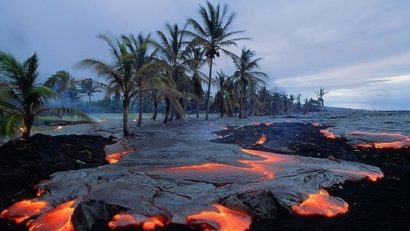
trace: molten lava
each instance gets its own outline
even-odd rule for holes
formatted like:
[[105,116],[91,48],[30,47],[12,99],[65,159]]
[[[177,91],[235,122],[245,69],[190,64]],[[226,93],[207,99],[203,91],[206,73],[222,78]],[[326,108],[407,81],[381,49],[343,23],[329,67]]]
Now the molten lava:
[[333,140],[337,138],[336,134],[335,134],[332,132],[331,132],[329,128],[327,129],[320,130],[320,133],[324,135],[324,137],[326,137],[328,139],[333,139]]
[[71,217],[77,205],[77,200],[72,200],[62,204],[58,206],[54,209],[48,212],[44,213],[36,219],[27,223],[28,228],[29,226],[29,231],[74,231],[74,227],[71,221]]
[[119,162],[123,157],[124,156],[133,151],[133,150],[129,149],[131,150],[121,151],[123,152],[117,152],[109,154],[107,154],[105,158],[107,162],[111,164],[115,164]]
[[13,221],[16,223],[20,223],[26,220],[31,217],[38,215],[47,210],[51,209],[48,202],[40,200],[34,199],[30,199],[32,200],[23,200],[15,203],[11,206],[3,211],[0,216],[0,217],[4,219],[8,219]]
[[156,229],[158,227],[164,227],[164,224],[162,220],[158,217],[152,217],[145,221],[144,221],[142,226],[143,230],[147,231],[151,231]]
[[301,203],[296,205],[292,206],[292,210],[296,213],[303,216],[310,215],[319,215],[329,217],[333,217],[338,215],[343,214],[348,212],[348,204],[341,199],[329,196],[328,192],[322,189],[317,193],[309,194],[308,198]]
[[112,229],[117,229],[131,227],[136,227],[138,224],[135,218],[132,214],[128,213],[118,213],[120,214],[116,214],[108,224],[109,228]]
[[249,229],[251,222],[251,218],[248,214],[230,209],[218,204],[215,204],[214,207],[217,211],[204,211],[194,214],[187,216],[187,222],[191,224],[206,224],[213,228],[211,229],[205,227],[205,231],[215,230],[224,231],[243,231]]
[[356,132],[351,132],[350,135],[357,136],[366,136],[375,138],[381,140],[386,140],[388,139],[392,141],[383,141],[377,142],[363,143],[354,145],[355,147],[364,148],[372,148],[381,149],[385,148],[394,149],[399,149],[405,147],[410,147],[410,137],[401,133],[393,133],[379,132],[381,133],[376,132],[372,132],[354,131]]
[[259,137],[259,138],[255,144],[256,146],[256,144],[259,145],[263,145],[267,140],[267,136],[263,134]]

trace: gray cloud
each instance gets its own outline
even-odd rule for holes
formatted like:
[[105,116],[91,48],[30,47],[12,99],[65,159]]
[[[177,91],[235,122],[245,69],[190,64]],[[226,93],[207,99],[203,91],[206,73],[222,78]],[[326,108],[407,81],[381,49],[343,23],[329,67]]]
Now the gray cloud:
[[[269,88],[280,87],[291,93],[301,92],[304,97],[313,97],[313,90],[323,86],[330,91],[325,101],[330,105],[376,109],[410,109],[406,102],[409,97],[410,78],[402,77],[410,74],[410,2],[405,0],[390,1],[386,0],[353,1],[321,0],[306,1],[300,0],[289,1],[253,0],[224,1],[238,14],[233,28],[247,31],[245,35],[251,37],[250,41],[242,42],[234,51],[238,52],[241,47],[246,45],[264,58],[260,66],[271,77],[266,81]],[[153,33],[157,30],[163,29],[166,22],[184,24],[187,17],[197,17],[198,4],[206,1],[178,0],[123,0],[119,1],[109,0],[72,1],[66,0],[57,1],[49,0],[36,1],[26,0],[1,0],[0,5],[0,50],[10,52],[22,59],[37,51],[40,57],[40,69],[43,80],[56,71],[63,69],[68,70],[78,77],[95,76],[90,71],[75,69],[75,64],[82,59],[90,57],[109,60],[109,55],[104,43],[96,39],[96,35],[101,33],[117,36],[121,34]],[[220,58],[217,62],[217,67],[228,72],[233,71],[231,61],[227,58]]]

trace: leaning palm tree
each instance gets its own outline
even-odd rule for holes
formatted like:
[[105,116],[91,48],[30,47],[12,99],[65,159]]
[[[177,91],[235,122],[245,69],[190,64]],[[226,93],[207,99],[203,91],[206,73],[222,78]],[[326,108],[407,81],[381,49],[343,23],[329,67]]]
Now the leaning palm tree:
[[232,55],[232,59],[235,66],[236,70],[233,75],[241,89],[240,104],[240,111],[239,118],[246,118],[247,90],[248,85],[252,82],[258,82],[263,83],[264,81],[259,77],[268,77],[264,72],[256,71],[259,67],[258,62],[263,58],[254,58],[255,53],[249,49],[243,48],[240,56]]
[[194,32],[188,32],[199,45],[200,43],[205,51],[205,55],[209,66],[209,70],[205,103],[206,111],[205,119],[208,120],[210,101],[210,97],[212,78],[212,72],[213,62],[215,58],[220,56],[220,51],[231,56],[231,52],[226,49],[230,46],[235,45],[237,41],[242,40],[247,38],[235,38],[236,35],[244,31],[231,31],[231,25],[235,17],[235,13],[228,14],[228,7],[226,4],[221,8],[220,4],[215,6],[208,2],[205,6],[200,5],[199,12],[201,18],[199,22],[193,18],[188,19],[189,24],[194,28]]
[[[164,73],[170,77],[176,85],[177,91],[183,92],[184,88],[183,85],[189,81],[186,71],[185,57],[187,50],[187,41],[185,40],[186,34],[185,28],[179,28],[178,24],[171,25],[166,23],[166,32],[157,31],[158,38],[159,36],[159,41],[155,43],[159,53],[165,71]],[[165,99],[166,103],[166,115],[164,119],[164,123],[172,119],[172,115],[170,115],[170,110],[176,112],[177,118],[181,118],[185,115],[183,112],[175,110],[177,108],[173,107],[171,108],[173,100],[166,97]],[[179,98],[179,105],[183,99]]]
[[53,95],[52,90],[46,86],[37,82],[38,74],[38,59],[36,54],[34,54],[22,63],[9,54],[0,51],[0,136],[14,136],[19,130],[21,133],[21,140],[28,140],[31,134],[32,127],[36,116],[47,113],[50,114],[71,113],[75,114],[80,117],[88,119],[86,115],[73,109],[63,108],[45,108],[44,105]]
[[52,89],[54,93],[57,97],[68,97],[72,103],[77,100],[79,99],[78,93],[79,93],[78,89],[79,81],[74,78],[69,72],[65,71],[58,71],[50,77],[47,80],[44,85]]
[[129,106],[132,99],[138,92],[136,77],[134,73],[133,62],[131,54],[128,50],[126,45],[123,41],[118,39],[114,41],[103,35],[97,36],[108,44],[113,59],[113,63],[106,63],[102,61],[93,59],[86,59],[81,62],[79,66],[91,68],[100,76],[105,77],[108,81],[108,88],[113,92],[120,92],[122,101],[123,111],[123,133],[124,137],[129,137]]

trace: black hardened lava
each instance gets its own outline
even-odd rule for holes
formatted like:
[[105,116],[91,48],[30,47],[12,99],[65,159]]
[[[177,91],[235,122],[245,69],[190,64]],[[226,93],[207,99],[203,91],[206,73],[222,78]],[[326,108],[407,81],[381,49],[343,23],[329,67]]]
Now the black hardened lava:
[[[410,148],[392,149],[363,149],[353,148],[345,138],[338,138],[334,140],[325,138],[320,132],[325,127],[302,123],[276,123],[271,125],[261,124],[257,126],[252,125],[241,127],[229,127],[225,130],[215,133],[222,138],[214,140],[214,142],[231,143],[236,144],[242,147],[285,154],[324,158],[334,158],[364,163],[377,166],[383,171],[386,177],[376,182],[365,181],[357,182],[349,182],[328,190],[331,195],[340,197],[349,203],[349,213],[331,219],[316,216],[304,217],[284,212],[278,213],[275,219],[261,219],[255,218],[252,223],[251,230],[265,231],[272,230],[409,230],[410,224],[410,202],[409,198],[410,192]],[[263,145],[255,144],[261,135],[265,135],[267,140]]]

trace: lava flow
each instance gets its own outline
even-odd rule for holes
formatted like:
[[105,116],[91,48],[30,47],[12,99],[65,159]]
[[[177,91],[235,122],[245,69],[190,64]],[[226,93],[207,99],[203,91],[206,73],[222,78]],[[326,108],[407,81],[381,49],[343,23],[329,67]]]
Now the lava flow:
[[410,137],[401,133],[393,133],[379,132],[381,133],[376,132],[372,132],[354,131],[356,132],[351,132],[350,135],[357,136],[364,136],[373,137],[381,140],[385,139],[389,139],[393,141],[383,141],[377,142],[363,143],[354,145],[355,147],[364,148],[369,148],[384,149],[382,148],[399,149],[405,147],[410,147]]
[[309,194],[308,198],[301,203],[292,206],[292,210],[296,213],[303,216],[310,215],[319,215],[329,217],[334,217],[338,215],[343,214],[348,212],[348,204],[344,201],[342,199],[330,196],[326,190],[321,189],[318,193]]
[[222,231],[243,231],[249,229],[251,222],[251,217],[246,213],[233,210],[218,204],[215,204],[214,207],[217,211],[204,211],[194,214],[188,216],[186,221],[190,224],[207,224],[208,227],[204,228],[205,231],[217,230]]
[[108,224],[109,228],[114,230],[118,229],[131,228],[135,228],[139,226],[140,225],[142,225],[142,229],[146,231],[150,231],[154,230],[158,227],[163,227],[164,223],[160,217],[152,217],[147,219],[147,220],[140,222],[138,222],[134,215],[130,213],[122,212],[123,213],[116,214]]
[[72,200],[62,204],[58,206],[54,209],[48,212],[44,213],[36,219],[27,223],[28,228],[29,226],[29,231],[74,231],[74,227],[71,221],[71,217],[75,209],[77,204],[77,200]]
[[333,139],[333,140],[337,138],[336,134],[335,134],[332,132],[331,132],[329,128],[321,130],[320,129],[320,133],[324,135],[327,139]]
[[107,154],[105,158],[107,162],[111,164],[115,164],[119,162],[123,157],[124,156],[133,151],[134,150],[125,150],[127,151],[116,152],[109,154]]
[[263,134],[259,137],[259,138],[255,144],[256,145],[263,145],[267,140],[267,136]]
[[51,209],[48,202],[46,201],[39,200],[35,199],[30,199],[32,200],[24,200],[17,202],[8,208],[3,211],[0,216],[0,217],[4,219],[8,219],[13,221],[16,223],[20,223],[26,220],[31,217],[41,214],[43,212]]

